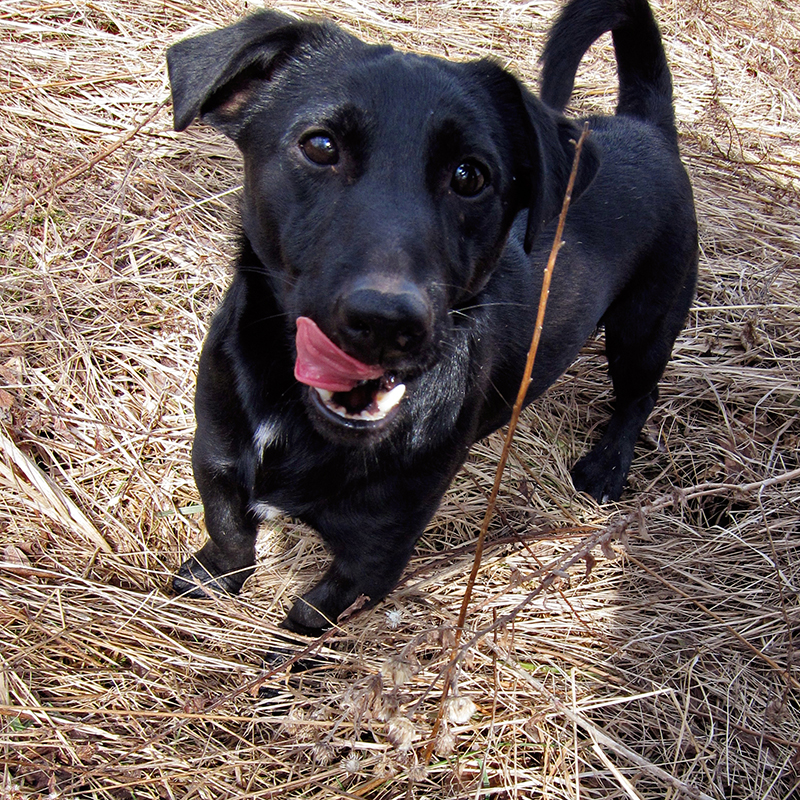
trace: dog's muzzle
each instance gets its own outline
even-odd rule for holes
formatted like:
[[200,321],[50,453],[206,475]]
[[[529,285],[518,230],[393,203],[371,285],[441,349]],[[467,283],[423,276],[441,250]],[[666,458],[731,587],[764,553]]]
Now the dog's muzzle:
[[383,427],[395,414],[406,391],[406,385],[378,366],[366,365],[346,353],[333,343],[310,318],[300,316],[297,320],[295,378],[310,387],[309,394],[315,406],[329,421],[356,429]]

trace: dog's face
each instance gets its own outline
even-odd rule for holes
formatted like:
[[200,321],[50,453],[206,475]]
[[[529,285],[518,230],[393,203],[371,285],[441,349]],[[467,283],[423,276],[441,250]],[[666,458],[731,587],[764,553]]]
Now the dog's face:
[[343,72],[318,65],[317,95],[297,97],[291,86],[276,88],[266,109],[250,122],[243,145],[246,168],[244,230],[265,264],[275,269],[273,287],[291,326],[300,317],[310,318],[338,348],[364,364],[381,368],[381,376],[347,391],[333,392],[313,386],[305,390],[312,420],[327,435],[363,439],[385,434],[398,419],[398,410],[450,342],[451,311],[475,296],[492,272],[519,204],[513,143],[496,134],[505,128],[494,116],[480,85],[464,89],[460,68],[417,57],[367,52],[367,58]]
[[[522,207],[532,206],[531,216],[542,218],[543,177],[537,134],[515,79],[490,61],[457,64],[364,44],[331,25],[297,22],[268,11],[214,33],[177,44],[169,53],[177,129],[185,128],[198,113],[235,140],[243,154],[245,166],[244,232],[265,268],[292,338],[302,319],[309,321],[298,341],[297,377],[304,382],[308,412],[317,430],[336,441],[379,440],[398,423],[403,406],[427,372],[447,351],[459,307],[470,304],[494,271],[513,220]],[[207,68],[198,74],[198,61]]]

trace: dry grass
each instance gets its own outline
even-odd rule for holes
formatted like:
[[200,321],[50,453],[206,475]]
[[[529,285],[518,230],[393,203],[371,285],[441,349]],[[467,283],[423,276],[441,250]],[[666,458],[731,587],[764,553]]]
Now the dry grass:
[[[202,536],[189,464],[194,370],[206,323],[227,281],[240,171],[236,153],[220,136],[198,126],[178,137],[171,132],[163,56],[166,46],[188,31],[232,21],[244,2],[0,1],[0,182],[0,286],[0,557],[0,795],[76,798],[267,798],[272,796],[395,798],[786,798],[800,786],[800,673],[795,645],[800,584],[800,207],[800,6],[796,0],[663,0],[658,11],[674,72],[683,151],[694,181],[702,232],[702,273],[697,302],[663,383],[662,400],[647,428],[624,503],[599,508],[572,494],[567,471],[604,417],[609,396],[598,342],[592,342],[564,380],[523,417],[472,605],[456,689],[430,765],[421,762],[436,716],[444,666],[501,440],[481,442],[452,488],[398,590],[376,610],[357,617],[306,653],[305,670],[289,672],[280,662],[309,643],[282,644],[274,627],[295,594],[319,573],[327,557],[316,539],[288,520],[263,533],[259,570],[238,600],[179,602],[162,592],[171,571]],[[326,0],[314,6],[367,38],[460,58],[492,53],[530,81],[555,2]],[[576,108],[612,107],[615,79],[608,42],[599,45],[581,70]],[[309,6],[295,1],[281,7],[305,13]]]

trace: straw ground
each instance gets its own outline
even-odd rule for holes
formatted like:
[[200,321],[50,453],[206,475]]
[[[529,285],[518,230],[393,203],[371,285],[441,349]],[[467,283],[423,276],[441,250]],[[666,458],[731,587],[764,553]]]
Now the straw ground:
[[[288,519],[263,530],[258,571],[237,599],[201,602],[173,600],[164,591],[172,570],[202,538],[200,509],[189,466],[194,371],[205,328],[227,281],[241,173],[237,154],[219,135],[198,125],[178,137],[171,132],[163,51],[181,35],[233,21],[247,8],[244,2],[0,1],[0,225],[0,629],[0,795],[76,798],[549,798],[791,798],[800,786],[800,607],[800,312],[800,113],[799,102],[800,6],[796,0],[664,0],[656,7],[674,73],[682,149],[695,186],[703,246],[698,298],[663,382],[661,401],[638,448],[629,491],[620,504],[599,507],[572,492],[567,470],[595,435],[610,400],[600,337],[589,343],[573,369],[521,421],[468,615],[458,670],[429,763],[425,763],[456,620],[501,440],[482,441],[455,482],[399,588],[375,610],[350,617],[322,642],[280,642],[275,625],[292,599],[319,574],[328,557],[316,538]],[[283,10],[325,13],[366,38],[456,58],[492,55],[531,82],[555,2],[324,0],[320,4],[286,3]],[[615,80],[610,43],[603,40],[582,67],[573,106],[582,110],[613,108]],[[285,660],[303,655],[294,672]]]

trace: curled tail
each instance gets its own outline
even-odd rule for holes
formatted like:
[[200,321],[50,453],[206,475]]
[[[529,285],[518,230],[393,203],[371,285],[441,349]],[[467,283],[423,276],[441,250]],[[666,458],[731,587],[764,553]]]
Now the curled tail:
[[677,146],[677,137],[672,99],[672,82],[659,30],[647,0],[570,0],[551,29],[542,58],[543,63],[541,97],[546,104],[559,111],[566,106],[573,88],[576,71],[583,56],[594,41],[605,32],[611,31],[616,54],[619,82],[619,96],[616,114],[633,116],[655,125]]

